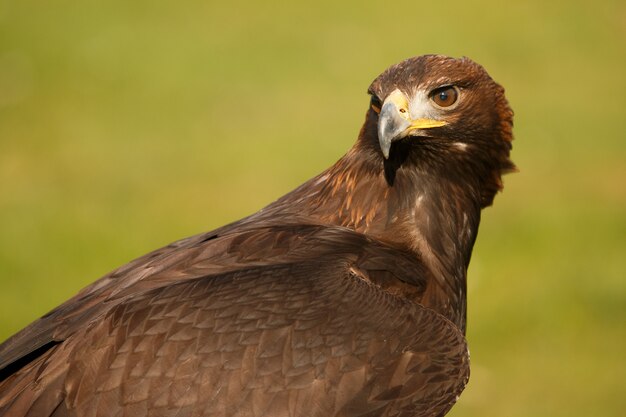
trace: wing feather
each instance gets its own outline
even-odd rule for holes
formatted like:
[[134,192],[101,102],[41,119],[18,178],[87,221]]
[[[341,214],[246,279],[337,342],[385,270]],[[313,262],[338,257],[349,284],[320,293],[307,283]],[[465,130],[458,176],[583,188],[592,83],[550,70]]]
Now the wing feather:
[[[0,384],[0,393],[8,386],[21,388],[0,396],[0,415],[48,415],[74,412],[80,416],[141,415],[167,415],[174,408],[180,416],[295,416],[300,415],[347,416],[368,415],[374,410],[386,410],[384,415],[399,415],[408,410],[417,415],[434,415],[451,406],[467,380],[468,360],[464,337],[457,327],[439,312],[418,303],[429,282],[424,268],[416,258],[344,228],[300,225],[249,229],[160,251],[135,263],[135,267],[112,273],[57,310],[37,322],[31,332],[50,336],[58,325],[64,328],[58,344]],[[17,337],[1,348],[6,352],[27,352],[33,346]],[[414,302],[393,294],[396,285],[409,285],[416,289]]]

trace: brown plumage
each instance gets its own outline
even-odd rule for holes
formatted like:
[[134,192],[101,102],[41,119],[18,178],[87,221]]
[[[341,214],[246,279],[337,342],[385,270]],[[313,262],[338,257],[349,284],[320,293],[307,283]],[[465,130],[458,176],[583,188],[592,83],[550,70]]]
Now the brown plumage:
[[110,273],[0,345],[0,416],[244,416],[444,416],[469,380],[469,363],[465,340],[466,274],[482,208],[489,205],[502,185],[500,175],[515,168],[510,161],[512,114],[501,89],[478,64],[466,59],[422,55],[386,69],[370,86],[371,104],[356,145],[332,167],[255,214],[211,232],[184,239],[146,255]]

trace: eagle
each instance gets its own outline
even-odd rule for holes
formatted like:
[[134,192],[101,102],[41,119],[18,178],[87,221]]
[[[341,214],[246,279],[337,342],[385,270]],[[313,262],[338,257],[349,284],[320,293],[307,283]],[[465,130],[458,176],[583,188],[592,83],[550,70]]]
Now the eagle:
[[427,55],[410,58],[388,68],[371,83],[365,121],[352,148],[331,167],[254,214],[209,232],[183,239],[134,260],[98,280],[0,345],[0,417],[122,417],[126,416],[189,417],[444,416],[454,404],[469,379],[469,357],[466,339],[466,275],[483,208],[491,205],[502,184],[502,175],[515,169],[510,157],[513,115],[502,89],[479,64],[467,58]]

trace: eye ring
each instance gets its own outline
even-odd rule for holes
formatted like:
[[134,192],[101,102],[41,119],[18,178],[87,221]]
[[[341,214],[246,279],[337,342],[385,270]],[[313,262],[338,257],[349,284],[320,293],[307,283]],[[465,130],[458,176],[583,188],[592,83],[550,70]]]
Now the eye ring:
[[432,90],[429,96],[431,100],[437,107],[441,108],[448,109],[453,106],[458,102],[460,95],[460,91],[456,86],[450,85],[445,85]]

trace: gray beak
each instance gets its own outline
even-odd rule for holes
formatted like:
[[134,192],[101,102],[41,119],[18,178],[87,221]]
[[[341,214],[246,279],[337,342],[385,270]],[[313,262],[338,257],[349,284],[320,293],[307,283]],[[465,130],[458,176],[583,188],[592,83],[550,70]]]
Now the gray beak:
[[401,137],[406,130],[411,126],[411,122],[402,116],[400,110],[395,102],[386,100],[381,109],[379,114],[378,131],[379,144],[385,159],[388,159],[392,142]]

